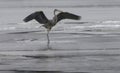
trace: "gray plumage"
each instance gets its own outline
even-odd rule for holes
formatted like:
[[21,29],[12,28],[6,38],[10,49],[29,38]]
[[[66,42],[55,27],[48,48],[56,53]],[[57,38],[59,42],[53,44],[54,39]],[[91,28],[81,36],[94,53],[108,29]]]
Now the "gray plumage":
[[[56,9],[55,8],[54,15],[55,15],[52,20],[48,20],[44,13],[42,12],[44,11],[38,11],[31,14],[27,16],[24,20],[26,22],[30,21],[34,19],[40,23],[40,24],[44,24],[43,27],[45,27],[49,32],[53,26],[54,26],[60,21],[64,19],[67,19],[78,20],[82,17],[68,12],[63,12]],[[56,15],[55,14],[56,10],[57,11],[61,12]]]
[[[56,9],[54,11],[54,15],[53,19],[49,20],[47,18],[43,12],[44,11],[38,11],[33,13],[29,15],[25,18],[24,17],[24,22],[26,22],[30,21],[34,19],[40,23],[41,24],[45,24],[41,26],[45,27],[47,29],[47,33],[48,45],[47,43],[48,49],[50,48],[49,45],[50,42],[49,37],[49,32],[52,28],[54,26],[60,21],[64,19],[69,19],[78,20],[82,17],[68,12],[64,12]],[[58,11],[59,12],[56,16],[55,12]]]

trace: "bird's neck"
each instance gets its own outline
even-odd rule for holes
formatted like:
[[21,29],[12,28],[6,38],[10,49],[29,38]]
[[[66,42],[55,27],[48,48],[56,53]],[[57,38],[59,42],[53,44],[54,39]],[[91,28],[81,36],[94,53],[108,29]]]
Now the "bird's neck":
[[58,19],[57,16],[58,15],[55,15],[52,20],[52,23],[55,24],[56,24]]

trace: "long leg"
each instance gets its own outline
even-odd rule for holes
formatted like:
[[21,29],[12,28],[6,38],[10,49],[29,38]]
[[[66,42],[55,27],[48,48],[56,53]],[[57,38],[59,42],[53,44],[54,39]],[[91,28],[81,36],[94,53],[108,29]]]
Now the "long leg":
[[48,39],[47,44],[48,50],[50,47],[50,43],[49,34],[49,30],[47,30],[47,41]]

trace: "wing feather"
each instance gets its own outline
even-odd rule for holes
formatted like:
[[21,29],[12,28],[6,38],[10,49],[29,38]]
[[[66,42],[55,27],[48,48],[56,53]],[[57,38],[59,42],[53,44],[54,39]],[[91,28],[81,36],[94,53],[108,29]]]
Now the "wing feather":
[[49,21],[43,12],[42,11],[40,12],[36,12],[36,15],[35,20],[42,24],[44,24],[48,22]]
[[35,17],[35,13],[33,13],[29,15],[23,19],[24,22],[28,22],[34,19]]
[[43,24],[48,22],[48,20],[44,13],[42,12],[44,11],[39,11],[35,12],[29,15],[22,20],[26,22],[33,20],[34,19],[40,23]]
[[62,12],[58,14],[57,17],[57,22],[58,22],[64,19],[69,19],[78,20],[82,17],[71,13],[66,12]]

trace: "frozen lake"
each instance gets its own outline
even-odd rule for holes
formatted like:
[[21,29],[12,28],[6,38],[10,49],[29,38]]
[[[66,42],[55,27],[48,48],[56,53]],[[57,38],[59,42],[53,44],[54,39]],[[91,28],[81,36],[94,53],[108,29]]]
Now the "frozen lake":
[[[1,0],[1,4],[5,4],[9,6],[0,5],[1,12],[0,10],[0,73],[54,73],[120,73],[120,63],[119,65],[120,59],[120,8],[115,6],[111,7],[102,7],[96,6],[98,7],[90,6],[92,7],[84,6],[82,7],[77,3],[70,0],[68,4],[64,4],[64,1],[60,1],[54,2],[57,3],[61,3],[57,5],[53,3],[54,5],[47,3],[46,4],[43,0],[39,6],[39,2],[40,1],[36,0],[32,2],[27,0],[25,0],[23,4],[18,1],[13,2],[15,1],[10,2],[6,0],[8,2],[7,3],[2,0]],[[65,20],[60,22],[54,27],[50,33],[50,49],[47,48],[47,41],[46,32],[44,28],[37,28],[41,25],[34,21],[34,20],[28,23],[25,23],[22,21],[24,17],[35,11],[39,11],[40,10],[44,11],[46,15],[49,19],[53,17],[53,11],[54,9],[58,9],[76,14],[82,16],[82,19],[78,21],[69,20]],[[87,2],[82,2],[84,3],[88,2],[86,1]]]
[[47,48],[47,42],[46,35],[45,33],[37,32],[33,32],[31,33],[10,33],[0,34],[0,48],[1,46],[0,53],[0,71],[3,73],[43,73],[40,71],[47,71],[44,73],[49,73],[50,71],[54,71],[55,73],[59,73],[58,71],[60,71],[60,73],[71,73],[77,72],[82,73],[97,73],[114,73],[112,72],[118,73],[120,72],[119,68],[120,66],[119,61],[120,63],[120,44],[119,46],[120,40],[120,35],[118,34],[113,35],[109,34],[110,35],[103,34],[99,34],[71,33],[55,33],[51,32],[50,37],[51,41],[50,45],[51,49],[49,51]]

